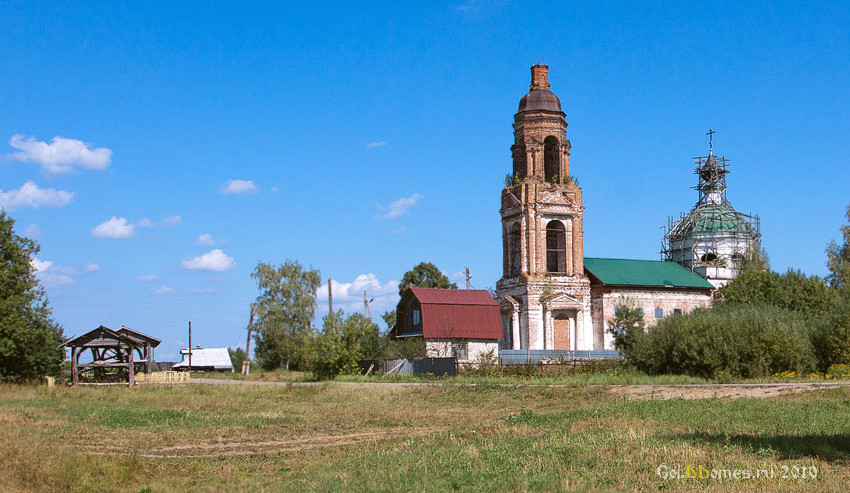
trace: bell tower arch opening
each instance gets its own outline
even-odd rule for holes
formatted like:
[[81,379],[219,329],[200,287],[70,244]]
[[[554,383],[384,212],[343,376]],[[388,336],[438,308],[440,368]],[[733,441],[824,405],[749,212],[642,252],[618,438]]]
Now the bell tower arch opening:
[[564,224],[560,221],[554,220],[548,223],[546,227],[546,271],[550,273],[566,274],[566,232]]
[[560,178],[559,174],[560,166],[559,151],[560,153],[560,146],[557,138],[551,135],[544,138],[544,178],[547,183],[555,184],[560,183]]
[[514,223],[509,232],[509,265],[508,276],[515,277],[521,274],[522,268],[521,264],[522,260],[521,253],[521,232],[519,223]]

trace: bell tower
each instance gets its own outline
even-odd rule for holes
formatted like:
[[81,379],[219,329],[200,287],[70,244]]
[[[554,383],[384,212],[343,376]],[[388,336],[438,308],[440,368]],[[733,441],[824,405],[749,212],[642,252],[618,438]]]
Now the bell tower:
[[497,284],[497,296],[501,306],[505,349],[593,349],[596,344],[601,347],[602,335],[594,336],[591,323],[590,284],[583,267],[582,190],[570,172],[570,142],[567,138],[567,122],[558,97],[549,90],[548,65],[537,64],[531,67],[531,80],[528,93],[520,99],[518,111],[514,117],[514,144],[511,148],[513,163],[512,173],[506,177],[506,185],[502,192],[501,209],[503,244],[503,277]]

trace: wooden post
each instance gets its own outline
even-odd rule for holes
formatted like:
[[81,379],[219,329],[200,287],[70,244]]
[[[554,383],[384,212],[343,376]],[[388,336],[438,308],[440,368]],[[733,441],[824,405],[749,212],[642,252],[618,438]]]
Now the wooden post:
[[133,357],[134,350],[132,347],[128,347],[128,383],[131,388],[135,382],[134,375],[134,355]]
[[250,348],[251,333],[253,325],[254,315],[254,310],[253,305],[250,312],[249,324],[248,327],[248,332],[246,344],[245,355],[243,362],[242,369],[242,374],[247,376],[250,372],[249,350]]
[[71,368],[72,378],[72,386],[76,386],[78,383],[78,366],[77,359],[78,361],[77,355],[78,347],[72,347],[71,360],[72,370]]
[[189,321],[188,324],[188,370],[191,374],[192,368],[192,353],[191,330],[191,321]]
[[150,345],[148,346],[149,350],[149,364],[148,362],[149,368],[148,373],[152,373],[153,367],[155,363],[154,352],[154,348]]
[[328,281],[329,303],[329,312],[332,316],[333,312],[333,306],[332,285],[332,279],[328,277]]

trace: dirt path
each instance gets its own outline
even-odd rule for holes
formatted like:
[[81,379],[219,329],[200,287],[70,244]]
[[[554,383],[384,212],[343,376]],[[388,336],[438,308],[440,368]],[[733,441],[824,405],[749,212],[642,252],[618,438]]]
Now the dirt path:
[[85,446],[92,455],[120,455],[150,458],[200,458],[234,456],[249,456],[267,453],[292,453],[314,448],[340,446],[391,438],[423,436],[444,431],[448,428],[433,427],[419,428],[385,428],[338,435],[319,435],[307,437],[296,437],[272,441],[252,440],[201,442],[153,448],[142,452],[127,452],[126,448],[111,447],[100,444]]
[[787,383],[765,384],[709,384],[687,385],[633,385],[611,386],[607,389],[611,394],[623,395],[630,399],[642,400],[655,399],[661,400],[676,399],[700,399],[723,398],[729,399],[746,398],[769,398],[827,388],[845,387],[850,386],[850,382],[826,382],[822,383]]

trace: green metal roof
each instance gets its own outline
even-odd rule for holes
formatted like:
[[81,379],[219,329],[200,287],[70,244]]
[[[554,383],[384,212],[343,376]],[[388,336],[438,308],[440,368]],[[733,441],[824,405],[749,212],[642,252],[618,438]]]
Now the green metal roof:
[[749,232],[750,228],[743,216],[732,208],[723,204],[708,204],[701,207],[697,207],[681,220],[675,229],[674,234],[681,235],[686,235],[692,233],[719,232]]
[[712,285],[706,279],[674,262],[642,260],[599,258],[590,258],[584,257],[584,263],[585,269],[604,284],[609,285],[640,286],[664,286],[713,289]]

